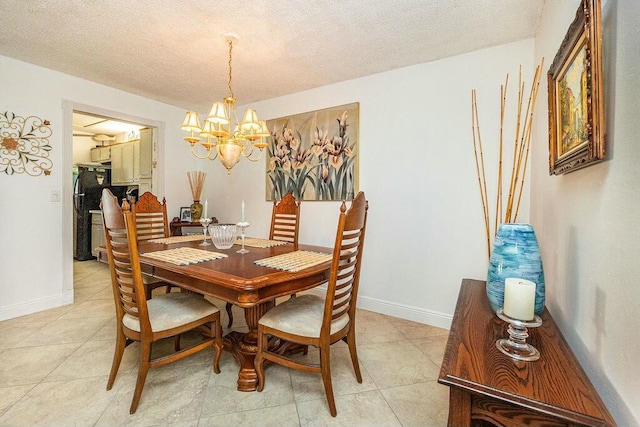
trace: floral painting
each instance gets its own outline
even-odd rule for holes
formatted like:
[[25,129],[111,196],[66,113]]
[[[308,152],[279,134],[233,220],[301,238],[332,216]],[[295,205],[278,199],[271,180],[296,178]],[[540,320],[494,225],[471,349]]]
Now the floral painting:
[[279,200],[288,193],[292,193],[295,198],[301,200],[352,200],[357,191],[359,103],[354,103],[266,121],[270,132],[267,160],[266,183],[266,200]]

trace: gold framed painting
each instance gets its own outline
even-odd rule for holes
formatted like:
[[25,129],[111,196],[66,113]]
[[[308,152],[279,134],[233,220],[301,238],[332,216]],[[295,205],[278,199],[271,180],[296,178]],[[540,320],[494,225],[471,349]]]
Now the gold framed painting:
[[352,200],[358,190],[358,151],[359,103],[352,103],[275,119],[266,121],[271,134],[267,151],[266,184],[266,200],[279,200],[289,192],[298,200]]
[[602,79],[602,29],[600,0],[582,0],[575,17],[556,55],[548,73],[549,131],[549,175],[557,175],[571,172],[596,163],[605,159],[605,139]]

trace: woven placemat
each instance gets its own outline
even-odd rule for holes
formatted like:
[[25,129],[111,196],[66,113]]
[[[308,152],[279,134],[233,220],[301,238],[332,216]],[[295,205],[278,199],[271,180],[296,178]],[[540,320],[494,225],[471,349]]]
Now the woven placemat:
[[141,255],[147,257],[179,265],[188,265],[228,257],[226,254],[193,248],[187,247],[181,247],[162,251],[148,252]]
[[279,255],[272,257],[254,261],[255,264],[262,266],[286,271],[295,272],[300,271],[306,268],[320,264],[331,260],[333,255],[329,254],[309,251],[295,251],[288,253]]
[[150,243],[155,243],[168,244],[185,242],[192,241],[203,240],[203,235],[202,234],[198,235],[193,235],[175,236],[163,238],[150,239],[146,241]]
[[[288,244],[288,242],[282,241],[265,239],[257,238],[253,238],[245,237],[245,246],[260,248],[268,248]],[[242,243],[242,238],[237,238],[234,244],[241,245]]]

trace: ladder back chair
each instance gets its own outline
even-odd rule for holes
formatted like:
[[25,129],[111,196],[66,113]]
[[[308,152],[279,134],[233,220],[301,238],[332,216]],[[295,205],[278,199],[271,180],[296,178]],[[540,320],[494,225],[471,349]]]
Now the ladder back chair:
[[284,241],[298,245],[299,220],[300,212],[300,201],[295,199],[292,193],[288,193],[278,203],[274,200],[273,206],[269,239],[274,240]]
[[[352,202],[348,211],[344,200],[341,207],[331,267],[325,299],[314,295],[304,294],[284,302],[275,307],[262,316],[258,324],[258,348],[255,363],[258,379],[257,391],[263,391],[265,384],[264,362],[268,360],[294,369],[321,374],[330,412],[334,418],[337,414],[332,387],[330,365],[330,345],[343,339],[348,345],[351,359],[358,383],[362,383],[362,379],[357,355],[355,330],[356,306],[366,226],[368,206],[364,193],[360,192]],[[320,365],[290,359],[269,349],[269,337],[276,338],[305,345],[311,345],[319,348],[320,358]]]
[[147,240],[157,238],[169,237],[169,225],[166,207],[166,202],[165,198],[160,202],[156,196],[150,192],[145,192],[131,207],[131,211],[135,221],[137,237],[137,241]]
[[[168,237],[170,236],[165,197],[161,204],[156,196],[150,192],[145,192],[137,201],[131,205],[131,210],[135,225],[136,231],[136,238],[139,241]],[[168,294],[171,290],[171,284],[151,278],[143,273],[143,280],[147,294],[147,299],[151,299],[153,290],[160,287],[165,287]]]
[[[222,334],[219,309],[201,295],[183,292],[160,295],[150,300],[146,300],[139,258],[135,229],[135,223],[127,201],[123,201],[123,209],[119,207],[117,199],[108,189],[104,189],[101,201],[107,250],[116,310],[117,334],[113,361],[107,385],[107,391],[112,388],[126,347],[137,340],[140,344],[140,350],[137,380],[130,409],[132,415],[137,409],[149,369],[176,361],[210,347],[214,346],[213,371],[219,373],[219,362],[222,350]],[[152,344],[164,338],[176,337],[176,352],[151,359]],[[180,351],[177,338],[181,334],[193,330],[198,330],[203,333],[204,340]]]
[[[297,247],[298,243],[300,211],[301,202],[294,197],[291,193],[287,193],[278,203],[275,199],[273,202],[269,239],[288,242],[293,244]],[[228,327],[232,326],[233,322],[232,303],[227,303],[225,308],[229,319],[228,323]]]

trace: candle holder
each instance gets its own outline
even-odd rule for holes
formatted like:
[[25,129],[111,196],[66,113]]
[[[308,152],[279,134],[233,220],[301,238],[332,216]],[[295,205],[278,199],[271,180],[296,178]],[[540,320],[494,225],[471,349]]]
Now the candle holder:
[[534,319],[530,321],[524,321],[510,317],[503,312],[503,308],[500,308],[496,313],[498,317],[509,324],[508,329],[509,339],[500,339],[496,341],[496,347],[503,353],[517,360],[526,361],[534,361],[540,359],[540,352],[534,347],[526,342],[528,335],[528,328],[538,327],[542,324],[542,320],[538,315],[534,315]]
[[250,252],[249,251],[245,249],[245,232],[246,228],[250,225],[248,222],[242,221],[236,224],[241,229],[241,234],[242,248],[235,252],[243,254]]
[[208,242],[207,241],[206,237],[207,235],[207,230],[208,226],[211,222],[211,218],[203,218],[199,220],[203,228],[203,242],[198,245],[201,246],[208,246],[212,244]]

